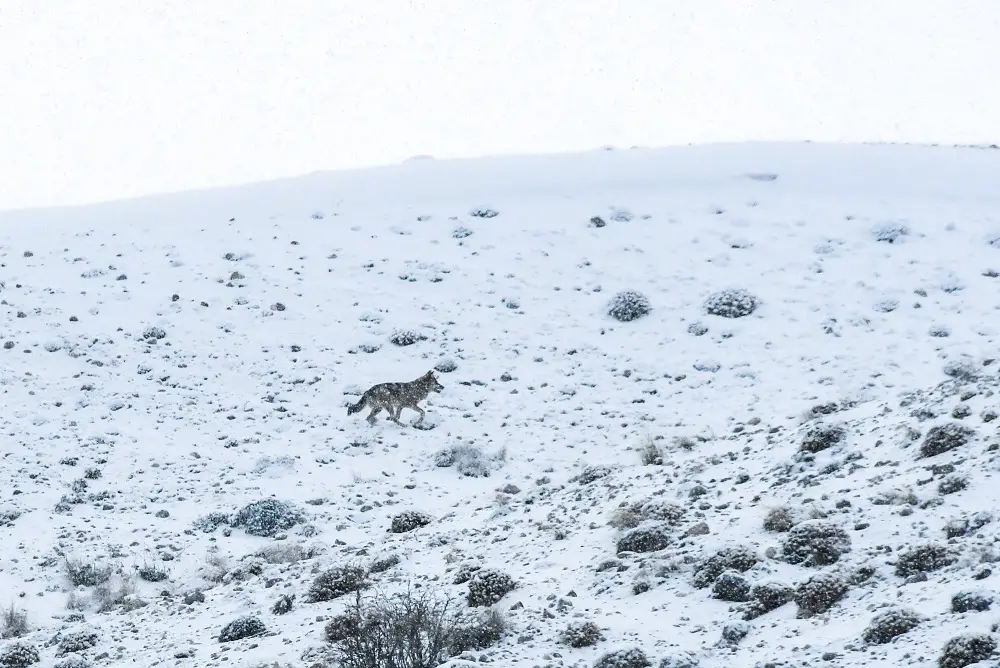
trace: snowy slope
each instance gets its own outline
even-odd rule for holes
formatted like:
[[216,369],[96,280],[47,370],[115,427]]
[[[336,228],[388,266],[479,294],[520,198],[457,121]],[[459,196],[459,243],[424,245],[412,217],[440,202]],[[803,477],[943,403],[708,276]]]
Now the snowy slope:
[[[467,586],[450,584],[462,562],[505,570],[519,585],[499,602],[512,630],[500,645],[472,656],[497,666],[590,665],[606,652],[639,646],[653,662],[691,651],[703,667],[773,665],[893,666],[937,658],[946,641],[964,631],[990,633],[991,613],[951,611],[953,594],[996,589],[1000,572],[979,578],[1000,555],[998,523],[981,514],[966,535],[945,535],[950,521],[997,509],[997,402],[1000,312],[1000,151],[935,147],[747,144],[443,162],[419,158],[397,166],[81,207],[0,213],[2,443],[0,457],[0,605],[26,610],[30,631],[16,642],[31,642],[50,666],[67,631],[97,632],[97,645],[81,652],[97,665],[252,666],[267,660],[297,666],[317,663],[326,620],[343,602],[306,603],[304,594],[319,570],[396,553],[401,562],[375,578],[386,589],[429,580],[460,597]],[[732,545],[747,548],[760,561],[742,575],[752,584],[777,580],[794,588],[821,571],[852,581],[843,598],[818,615],[800,616],[794,601],[750,621],[739,643],[719,643],[725,625],[741,620],[746,604],[722,601],[694,583],[705,559]],[[372,383],[411,380],[446,362],[423,431],[346,415],[346,406]],[[844,529],[851,546],[835,563],[817,566],[782,558],[788,534],[764,529],[767,513],[781,506]],[[194,527],[209,512],[231,513],[264,497],[294,503],[306,520],[272,538]],[[664,549],[616,554],[624,504],[649,500],[676,504],[684,513],[666,532]],[[138,590],[119,605],[100,613],[91,588],[68,583],[66,558],[118,567]],[[879,646],[861,640],[871,619],[889,605],[926,614],[918,629]],[[745,289],[759,301],[752,315],[731,319],[705,313],[706,298],[727,289]],[[493,467],[486,478],[437,465],[439,451],[461,444],[480,449]],[[948,564],[919,576],[897,572],[899,555],[924,544],[945,545]],[[623,289],[641,292],[653,307],[645,317],[622,323],[606,315],[609,299]],[[972,430],[960,447],[932,456],[919,456],[931,427],[953,423]],[[293,563],[266,564],[258,574],[238,571],[246,557],[276,543],[304,547]],[[558,632],[582,619],[598,623],[606,638],[592,648],[561,646]],[[216,640],[227,621],[257,614],[269,633],[228,644]],[[843,440],[813,455],[799,450],[815,425],[841,426]],[[428,513],[434,522],[410,533],[389,533],[391,518],[407,509]],[[169,573],[160,583],[132,577],[136,568],[155,564]],[[297,594],[292,612],[276,616],[270,608],[281,594]],[[940,482],[962,476],[966,487],[942,494]],[[412,346],[390,342],[400,330],[420,335]],[[652,443],[662,463],[644,464],[642,450]],[[183,596],[198,589],[206,600],[185,605]]]

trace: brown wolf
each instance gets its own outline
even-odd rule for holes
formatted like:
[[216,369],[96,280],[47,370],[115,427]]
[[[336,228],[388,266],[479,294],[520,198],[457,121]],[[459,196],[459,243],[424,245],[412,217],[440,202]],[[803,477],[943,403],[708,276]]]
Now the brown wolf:
[[426,412],[418,406],[418,402],[425,400],[430,392],[440,392],[444,389],[431,370],[413,381],[399,383],[395,382],[377,384],[368,389],[357,403],[348,406],[348,416],[359,412],[367,405],[372,409],[366,420],[374,426],[376,420],[376,415],[384,408],[389,414],[386,418],[404,427],[399,418],[402,408],[409,408],[420,413],[420,417],[415,424],[422,424]]

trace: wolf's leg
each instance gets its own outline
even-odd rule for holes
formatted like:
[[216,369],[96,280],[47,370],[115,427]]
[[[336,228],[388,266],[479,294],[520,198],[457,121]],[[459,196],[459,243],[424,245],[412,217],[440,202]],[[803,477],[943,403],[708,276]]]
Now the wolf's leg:
[[420,418],[419,416],[418,420],[414,423],[418,425],[423,423],[425,416],[425,411],[418,406],[411,407],[416,411],[420,413]]
[[399,419],[402,410],[402,406],[397,406],[394,412],[390,412],[388,419],[401,426],[405,426]]
[[373,426],[376,422],[376,415],[382,410],[381,407],[374,407],[369,415],[366,419]]

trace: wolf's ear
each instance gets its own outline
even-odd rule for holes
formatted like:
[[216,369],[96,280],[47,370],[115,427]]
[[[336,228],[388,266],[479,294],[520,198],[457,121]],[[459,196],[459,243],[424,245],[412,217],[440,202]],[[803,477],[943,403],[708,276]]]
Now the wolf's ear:
[[433,376],[433,370],[428,370],[424,376],[424,378],[432,378]]

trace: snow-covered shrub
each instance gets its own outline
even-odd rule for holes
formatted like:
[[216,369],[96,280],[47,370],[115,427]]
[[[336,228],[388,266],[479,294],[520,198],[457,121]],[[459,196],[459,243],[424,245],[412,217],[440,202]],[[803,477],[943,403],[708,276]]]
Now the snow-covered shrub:
[[468,583],[467,603],[471,607],[489,606],[494,604],[516,588],[516,583],[512,577],[502,571],[494,569],[481,569],[472,574]]
[[508,624],[499,611],[491,609],[473,618],[458,622],[451,631],[448,646],[449,653],[453,655],[468,651],[477,651],[489,648],[499,643],[508,629]]
[[941,481],[938,486],[938,493],[942,495],[950,495],[962,491],[968,487],[968,477],[961,475],[952,475]]
[[785,605],[793,600],[794,594],[794,589],[784,583],[771,581],[754,585],[751,589],[749,594],[751,602],[744,612],[744,619],[751,620]]
[[817,453],[830,448],[844,441],[846,437],[847,433],[845,428],[838,424],[815,425],[807,431],[801,443],[800,448],[801,451],[811,453]]
[[785,560],[789,563],[810,566],[821,566],[836,563],[840,557],[851,549],[851,538],[841,526],[833,522],[824,520],[808,520],[798,524],[789,531],[782,546],[782,552]]
[[643,553],[656,551],[664,549],[671,543],[669,532],[669,526],[665,523],[657,523],[637,527],[628,531],[617,540],[616,547],[617,552],[630,552]]
[[151,340],[162,340],[167,336],[166,332],[161,327],[151,326],[143,330],[142,338],[148,341]]
[[0,668],[25,668],[40,661],[40,654],[34,645],[24,642],[19,641],[8,645],[0,651]]
[[935,571],[955,563],[957,556],[945,546],[930,544],[926,544],[911,549],[899,556],[896,563],[896,574],[901,577],[908,577],[915,574]]
[[646,500],[624,505],[617,508],[608,524],[616,528],[625,529],[635,528],[645,521],[661,522],[672,525],[678,524],[685,514],[686,510],[683,506],[659,499],[648,499]]
[[717,599],[729,602],[745,602],[750,600],[750,596],[751,586],[749,582],[743,575],[736,571],[732,570],[727,570],[720,574],[716,579],[712,585],[712,595]]
[[480,565],[473,563],[462,563],[459,567],[456,572],[453,580],[453,584],[463,584],[469,581],[475,572],[481,569]]
[[798,618],[807,617],[825,612],[845,596],[849,588],[849,582],[838,572],[819,572],[800,585],[796,588],[793,598],[798,607]]
[[363,568],[357,566],[349,565],[347,566],[339,566],[328,569],[318,575],[310,587],[308,595],[309,602],[319,602],[330,601],[346,594],[361,590],[366,585],[367,573]]
[[399,513],[391,519],[390,533],[405,533],[428,525],[433,521],[431,516],[423,512],[410,510]]
[[392,344],[402,347],[408,346],[427,339],[423,334],[411,329],[397,328],[391,334],[389,339]]
[[460,226],[455,228],[452,232],[452,237],[456,239],[463,239],[471,236],[474,232],[470,229],[464,226]]
[[368,572],[372,574],[382,573],[397,565],[401,562],[401,558],[395,554],[389,554],[391,555],[376,559],[369,565]]
[[442,467],[452,467],[461,475],[465,477],[489,477],[494,469],[503,464],[503,454],[488,456],[477,446],[465,444],[460,444],[455,446],[447,447],[437,452],[434,457],[435,466]]
[[614,651],[603,655],[594,663],[594,668],[647,668],[653,665],[643,651],[638,648],[629,648]]
[[99,633],[93,629],[84,629],[63,634],[59,639],[56,654],[58,657],[66,654],[83,652],[98,645],[100,637]]
[[966,591],[955,594],[951,600],[951,610],[956,613],[973,612],[982,612],[990,610],[994,600],[994,594],[984,591]]
[[248,615],[237,618],[223,627],[218,637],[219,643],[230,642],[247,638],[262,635],[266,632],[266,628],[263,622],[259,618]]
[[251,503],[245,506],[237,512],[232,521],[232,527],[243,528],[246,533],[253,536],[270,537],[281,531],[287,530],[305,520],[304,514],[292,504],[274,499],[263,499]]
[[454,372],[457,368],[457,363],[453,359],[447,358],[439,361],[434,365],[434,369],[440,373],[449,373]]
[[27,612],[17,607],[12,603],[0,613],[0,638],[7,639],[20,637],[24,635],[28,632],[29,628],[27,621]]
[[112,576],[114,569],[111,565],[101,564],[75,559],[67,558],[65,564],[68,578],[71,584],[76,587],[82,586],[89,587],[96,586],[104,583]]
[[918,626],[924,619],[921,615],[911,610],[900,608],[893,608],[880,613],[873,617],[868,626],[862,633],[862,637],[865,642],[873,644],[885,644],[897,637],[906,633]]
[[294,607],[295,594],[282,594],[272,606],[271,610],[272,614],[279,615],[283,615],[289,613]]
[[54,664],[53,668],[91,668],[92,664],[88,658],[82,655],[76,654],[71,654],[61,659]]
[[980,377],[981,372],[974,360],[966,356],[960,358],[949,360],[944,366],[942,370],[946,376],[962,381],[969,382],[975,381]]
[[731,646],[737,645],[741,641],[748,635],[751,630],[750,624],[745,621],[735,621],[724,624],[721,634],[721,644]]
[[488,207],[477,207],[479,208],[472,209],[469,213],[469,215],[480,218],[487,219],[493,218],[499,215],[497,211],[492,209]]
[[228,514],[220,512],[212,512],[197,519],[193,523],[194,529],[206,533],[211,533],[220,526],[224,525],[229,526],[231,519]]
[[932,427],[929,429],[919,449],[919,457],[932,457],[961,447],[967,444],[976,434],[975,430],[959,423],[953,422]]
[[739,318],[751,315],[759,306],[759,299],[748,291],[740,288],[731,288],[711,294],[705,301],[703,307],[707,314],[727,318]]
[[651,310],[651,304],[648,298],[642,293],[631,290],[625,290],[614,295],[607,305],[606,314],[619,321],[624,322],[632,321],[647,315]]
[[795,526],[809,519],[823,519],[826,515],[820,509],[813,507],[807,508],[792,508],[785,506],[781,506],[770,509],[763,522],[763,528],[767,531],[779,533],[784,533],[789,531]]
[[140,579],[151,583],[166,581],[169,577],[169,571],[154,564],[150,564],[146,563],[136,569]]
[[688,652],[681,652],[663,658],[658,665],[658,668],[699,668],[700,662],[695,654]]
[[560,642],[574,648],[579,648],[592,646],[605,639],[600,628],[593,621],[578,621],[576,622],[571,622],[559,635]]
[[991,658],[997,649],[997,642],[991,635],[984,633],[967,633],[952,638],[946,642],[938,659],[938,668],[961,668]]
[[907,225],[900,223],[884,223],[873,228],[872,233],[876,241],[893,244],[901,240],[910,234],[910,229]]
[[330,643],[338,643],[358,635],[361,624],[361,620],[358,615],[352,612],[348,612],[336,615],[329,620],[324,628],[324,638]]
[[761,561],[752,548],[741,546],[734,546],[721,549],[713,555],[705,559],[696,567],[693,578],[693,583],[696,588],[704,588],[710,586],[724,571],[731,570],[741,573],[746,571]]

